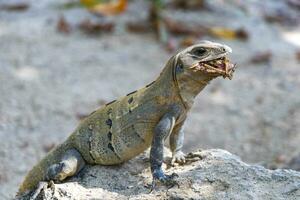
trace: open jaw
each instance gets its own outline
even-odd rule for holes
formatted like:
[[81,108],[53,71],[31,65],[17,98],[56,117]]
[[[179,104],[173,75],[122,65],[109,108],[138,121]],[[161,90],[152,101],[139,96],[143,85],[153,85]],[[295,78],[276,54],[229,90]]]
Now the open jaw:
[[221,75],[225,78],[227,77],[231,80],[236,67],[236,64],[231,63],[227,57],[223,57],[208,61],[199,62],[191,67],[194,71],[204,71],[208,73],[211,73]]

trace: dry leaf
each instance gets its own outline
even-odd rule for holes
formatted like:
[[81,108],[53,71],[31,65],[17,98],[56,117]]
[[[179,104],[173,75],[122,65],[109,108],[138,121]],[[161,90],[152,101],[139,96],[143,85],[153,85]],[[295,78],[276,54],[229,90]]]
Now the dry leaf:
[[98,1],[100,0],[80,0],[80,3],[86,7],[88,7],[89,8],[94,6],[102,2],[100,1],[102,0]]
[[148,33],[148,32],[152,31],[152,29],[150,25],[149,26],[149,22],[145,21],[141,21],[139,22],[130,22],[126,24],[126,26],[127,30],[132,32],[139,33]]
[[247,40],[249,38],[249,34],[248,33],[245,29],[241,28],[240,28],[236,30],[235,29],[236,35],[236,37],[243,40]]
[[225,39],[247,39],[248,37],[248,33],[243,29],[237,29],[235,30],[227,28],[219,27],[213,27],[215,28],[210,28],[209,33],[213,36]]
[[189,27],[182,23],[177,21],[174,21],[170,19],[164,19],[164,21],[169,32],[174,34],[177,35],[187,35],[200,36],[204,35],[208,31],[206,27],[202,26],[194,27]]
[[24,2],[23,3],[19,3],[13,4],[2,5],[0,6],[0,10],[13,11],[24,11],[28,9],[29,8],[29,4]]
[[235,39],[236,35],[235,36],[235,31],[231,30],[232,29],[217,27],[212,28],[210,29],[210,33],[214,36],[221,38],[230,39]]
[[273,54],[269,51],[264,51],[266,52],[259,52],[253,55],[251,59],[250,60],[251,63],[256,64],[270,62],[272,55]]
[[125,11],[127,7],[127,0],[122,0],[112,1],[108,3],[102,3],[96,0],[80,0],[82,4],[88,7],[90,11],[96,14],[107,15],[116,15],[121,13]]
[[112,32],[114,28],[114,23],[110,22],[92,22],[91,20],[87,19],[86,19],[79,24],[79,28],[86,33],[91,34],[98,34],[104,32]]
[[192,10],[199,9],[204,9],[205,7],[205,0],[187,0],[189,1],[185,0],[173,0],[172,2],[172,6],[176,8],[183,9],[188,9]]
[[169,32],[175,35],[184,35],[200,37],[204,35],[209,35],[220,38],[227,39],[240,39],[245,40],[249,37],[248,33],[245,29],[241,28],[235,30],[227,28],[221,27],[207,28],[209,27],[203,26],[187,26],[186,23],[176,21],[169,19],[164,19],[164,21]]
[[65,20],[64,16],[61,16],[58,21],[57,24],[57,28],[56,26],[57,31],[62,33],[69,34],[71,30],[70,24]]

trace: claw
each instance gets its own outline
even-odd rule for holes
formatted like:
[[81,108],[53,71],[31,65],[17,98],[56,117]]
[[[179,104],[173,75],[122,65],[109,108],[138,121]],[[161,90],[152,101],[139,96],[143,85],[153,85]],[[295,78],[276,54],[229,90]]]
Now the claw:
[[153,180],[150,186],[149,185],[150,190],[149,193],[153,193],[151,192],[155,189],[157,182],[159,182],[163,184],[169,189],[175,186],[176,184],[179,188],[179,185],[177,181],[175,180],[174,179],[178,177],[178,174],[174,173],[170,174],[172,175],[163,175],[165,174],[161,175],[161,174],[156,177],[154,175]]
[[173,166],[176,164],[174,163],[183,164],[185,163],[185,157],[186,155],[181,151],[179,151],[175,153],[174,154],[171,161],[171,165]]
[[150,186],[150,189],[149,194],[152,193],[156,185],[156,184],[155,180],[153,180]]
[[[31,200],[36,200],[41,191],[46,189],[49,185],[49,183],[47,182],[39,182],[38,186],[31,196],[30,199]],[[50,184],[52,184],[51,182]]]

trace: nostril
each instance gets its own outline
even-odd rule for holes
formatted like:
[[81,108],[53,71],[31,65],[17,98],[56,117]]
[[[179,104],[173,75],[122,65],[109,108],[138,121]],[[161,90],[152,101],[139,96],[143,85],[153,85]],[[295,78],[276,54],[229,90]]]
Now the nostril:
[[232,53],[232,49],[228,46],[225,45],[222,47],[222,51],[230,53]]

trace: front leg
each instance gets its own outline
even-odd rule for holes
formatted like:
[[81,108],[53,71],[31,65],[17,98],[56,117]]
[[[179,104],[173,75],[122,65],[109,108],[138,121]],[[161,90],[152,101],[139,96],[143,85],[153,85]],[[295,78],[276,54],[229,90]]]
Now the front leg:
[[152,189],[156,186],[155,185],[156,181],[159,181],[169,187],[175,186],[176,182],[172,179],[176,176],[175,174],[169,175],[165,175],[162,169],[163,157],[164,141],[171,132],[175,124],[175,122],[176,114],[171,112],[166,114],[163,117],[156,126],[154,130],[154,132],[151,149],[150,154],[150,160],[152,176],[153,176]]
[[174,165],[175,162],[181,164],[185,163],[185,155],[182,151],[182,149],[184,141],[184,135],[183,126],[183,122],[174,127],[174,129],[171,134],[170,137],[170,148],[172,152],[172,158],[171,165]]

